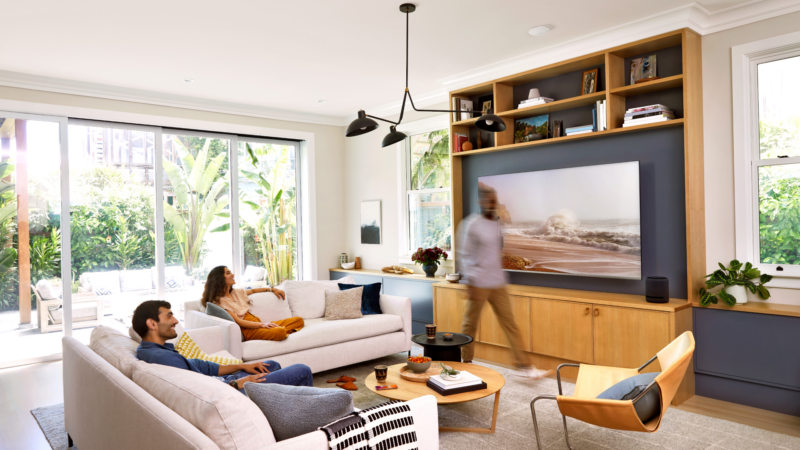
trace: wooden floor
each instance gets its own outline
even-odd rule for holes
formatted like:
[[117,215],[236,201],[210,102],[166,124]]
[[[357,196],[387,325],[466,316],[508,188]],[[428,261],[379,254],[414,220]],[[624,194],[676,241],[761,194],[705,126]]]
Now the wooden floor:
[[699,396],[694,396],[677,408],[685,411],[708,416],[774,432],[792,436],[800,438],[800,417],[782,414],[737,404]]

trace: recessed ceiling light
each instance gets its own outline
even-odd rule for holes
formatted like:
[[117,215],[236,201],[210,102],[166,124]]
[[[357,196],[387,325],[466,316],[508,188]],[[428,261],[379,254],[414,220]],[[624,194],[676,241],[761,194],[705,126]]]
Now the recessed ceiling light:
[[551,31],[550,27],[544,26],[538,26],[530,29],[528,33],[532,36],[541,36]]
[[319,103],[324,103],[328,100],[322,99],[318,100]]
[[185,79],[183,80],[187,83],[191,83],[195,81],[192,79]]

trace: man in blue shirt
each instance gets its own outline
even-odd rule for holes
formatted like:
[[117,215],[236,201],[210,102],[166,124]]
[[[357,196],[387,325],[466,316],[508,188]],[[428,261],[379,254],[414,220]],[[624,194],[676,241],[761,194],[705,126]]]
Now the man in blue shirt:
[[143,339],[137,351],[137,358],[149,363],[165,365],[199,373],[219,379],[244,393],[244,382],[270,383],[299,386],[313,386],[312,372],[307,365],[295,364],[284,369],[275,361],[270,360],[248,364],[228,365],[220,365],[216,363],[197,359],[187,359],[178,353],[172,345],[165,342],[178,336],[175,327],[179,322],[172,313],[170,303],[158,300],[150,300],[140,304],[133,313],[132,327]]

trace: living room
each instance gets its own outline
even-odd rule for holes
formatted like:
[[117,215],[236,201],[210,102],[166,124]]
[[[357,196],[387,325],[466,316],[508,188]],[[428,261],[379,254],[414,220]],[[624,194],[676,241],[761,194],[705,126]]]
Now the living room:
[[[344,416],[370,430],[369,411],[389,401],[401,401],[409,440],[385,448],[800,448],[800,358],[794,356],[800,312],[800,91],[790,77],[800,66],[800,2],[789,0],[709,0],[692,3],[579,2],[586,15],[513,0],[487,5],[449,0],[430,4],[373,2],[215,5],[178,3],[121,5],[33,3],[8,5],[0,80],[0,341],[0,449],[137,448],[142,435],[153,448],[334,448]],[[221,363],[219,377],[239,367],[257,379],[260,362],[312,373],[306,387],[232,381],[239,394],[210,377],[148,362],[140,349],[157,333],[156,343],[189,358]],[[502,236],[499,247],[475,237],[483,216]],[[209,295],[213,281],[230,285],[229,297]],[[174,314],[175,327],[158,328],[162,314]],[[151,318],[142,304],[165,300]],[[249,302],[242,311],[225,307],[227,300]],[[503,282],[487,281],[486,260]]]

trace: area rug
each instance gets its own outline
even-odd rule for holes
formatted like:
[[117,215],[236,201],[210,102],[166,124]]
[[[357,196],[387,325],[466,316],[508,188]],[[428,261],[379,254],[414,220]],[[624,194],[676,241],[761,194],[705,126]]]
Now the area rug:
[[[800,439],[739,424],[670,408],[658,432],[651,434],[607,430],[568,418],[571,444],[575,450],[593,450],[597,449],[632,450],[668,449],[683,450],[800,450]],[[507,384],[501,391],[496,434],[455,433],[440,433],[440,448],[444,450],[491,449],[537,449],[530,409],[530,400],[537,395],[552,395],[557,393],[557,381],[550,379],[533,381],[514,377],[508,369],[488,364],[476,363],[493,369],[504,375]],[[362,409],[382,403],[387,400],[367,390],[363,380],[378,364],[393,365],[405,361],[406,354],[400,353],[375,360],[315,374],[314,386],[332,388],[326,381],[344,375],[356,377],[358,390],[352,392],[355,406]],[[483,399],[461,404],[438,406],[439,426],[476,427],[488,428],[491,423],[494,395]],[[543,446],[541,450],[566,450],[561,416],[554,401],[539,401],[536,406]],[[67,437],[64,428],[63,404],[31,410],[53,450],[67,450]],[[574,390],[574,384],[563,383],[565,394],[570,395]]]

